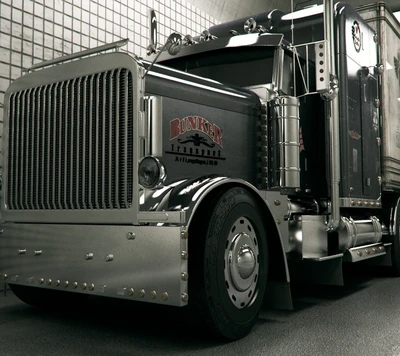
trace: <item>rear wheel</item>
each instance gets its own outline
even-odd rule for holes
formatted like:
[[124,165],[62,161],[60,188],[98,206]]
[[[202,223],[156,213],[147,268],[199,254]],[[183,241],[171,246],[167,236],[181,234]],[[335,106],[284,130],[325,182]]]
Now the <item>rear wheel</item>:
[[265,230],[257,204],[250,194],[242,188],[233,188],[216,197],[211,203],[211,209],[204,211],[197,215],[190,233],[190,256],[189,260],[190,276],[189,289],[190,300],[201,311],[208,328],[229,339],[238,339],[248,334],[257,320],[265,291],[267,279],[268,255],[266,236]]

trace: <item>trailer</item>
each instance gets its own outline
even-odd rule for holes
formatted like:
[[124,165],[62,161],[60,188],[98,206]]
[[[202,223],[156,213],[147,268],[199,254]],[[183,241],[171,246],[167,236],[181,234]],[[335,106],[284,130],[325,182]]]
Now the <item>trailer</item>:
[[350,5],[326,0],[325,4],[285,14],[275,10],[210,27],[196,38],[173,33],[161,47],[158,43],[155,15],[152,11],[148,60],[121,51],[125,40],[38,64],[12,83],[5,94],[1,207],[0,277],[22,301],[35,305],[79,303],[91,295],[188,308],[207,329],[232,340],[246,336],[256,322],[262,304],[291,309],[290,282],[343,285],[343,263],[356,263],[388,266],[400,276],[400,84],[400,25],[386,5],[380,2],[354,10]]

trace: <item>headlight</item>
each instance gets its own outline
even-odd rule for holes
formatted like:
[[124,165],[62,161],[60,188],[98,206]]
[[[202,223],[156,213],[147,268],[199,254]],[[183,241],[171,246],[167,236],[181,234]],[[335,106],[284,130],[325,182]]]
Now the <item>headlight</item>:
[[164,165],[156,158],[151,156],[146,156],[148,157],[143,158],[139,165],[139,184],[148,189],[152,189],[157,187],[161,185],[165,181],[166,177],[166,173]]

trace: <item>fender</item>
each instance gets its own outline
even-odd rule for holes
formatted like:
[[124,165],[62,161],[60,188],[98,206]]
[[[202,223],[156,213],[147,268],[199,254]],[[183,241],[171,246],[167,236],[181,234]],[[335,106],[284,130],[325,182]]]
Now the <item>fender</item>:
[[[145,207],[154,211],[186,211],[186,225],[188,229],[200,205],[204,202],[205,198],[222,190],[226,190],[233,186],[240,186],[249,191],[260,205],[262,210],[262,214],[268,222],[268,231],[272,231],[269,243],[271,248],[272,254],[273,267],[270,272],[273,280],[268,283],[282,284],[271,286],[271,288],[279,288],[279,294],[282,295],[282,288],[285,289],[284,293],[290,290],[289,283],[290,279],[283,240],[284,230],[280,220],[277,217],[278,214],[283,215],[287,212],[287,208],[284,203],[279,207],[280,211],[276,211],[276,206],[272,202],[282,198],[278,192],[261,192],[251,184],[241,179],[236,179],[214,175],[208,175],[191,179],[187,179],[179,181],[164,187],[158,190],[147,193],[144,200],[141,204],[141,210]],[[291,309],[291,299],[284,305]],[[273,228],[270,226],[273,222]]]

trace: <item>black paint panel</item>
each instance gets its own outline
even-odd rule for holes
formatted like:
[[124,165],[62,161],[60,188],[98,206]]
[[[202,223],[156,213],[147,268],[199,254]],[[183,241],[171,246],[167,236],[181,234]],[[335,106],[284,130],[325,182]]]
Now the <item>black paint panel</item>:
[[212,174],[236,178],[241,178],[255,185],[256,181],[257,155],[257,124],[258,118],[223,109],[219,109],[174,98],[163,98],[163,138],[164,146],[163,159],[168,175],[167,183],[186,178],[195,177]]
[[257,129],[260,123],[261,111],[261,104],[257,95],[245,89],[223,85],[218,83],[156,65],[146,78],[146,94],[162,96],[163,155],[162,159],[167,171],[167,184],[183,179],[213,174],[235,178],[241,178],[255,185],[259,158],[257,154],[260,139]]

